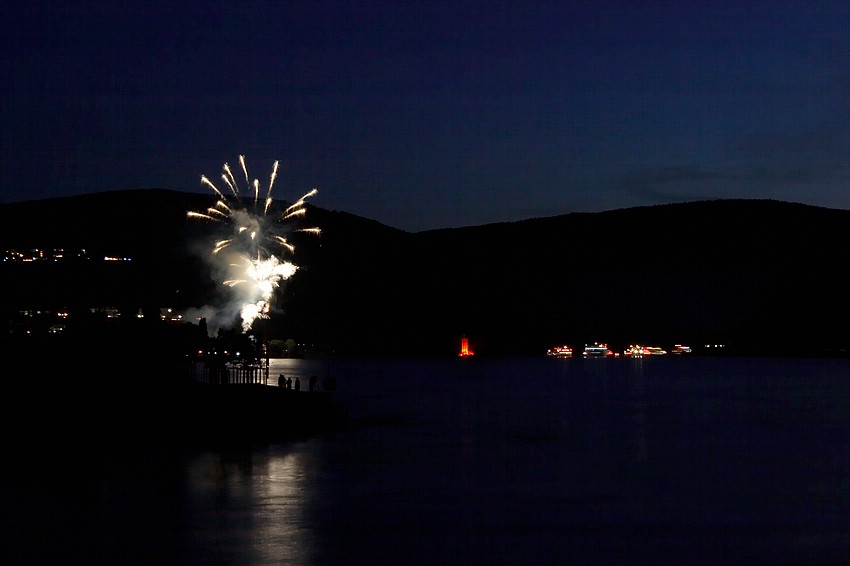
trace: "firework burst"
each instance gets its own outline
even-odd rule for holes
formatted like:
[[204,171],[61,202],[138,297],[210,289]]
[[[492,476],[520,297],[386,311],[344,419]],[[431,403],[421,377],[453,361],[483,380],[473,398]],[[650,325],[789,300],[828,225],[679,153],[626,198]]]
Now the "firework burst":
[[[248,332],[258,318],[267,318],[270,308],[270,301],[281,282],[290,278],[299,267],[283,258],[284,254],[294,254],[295,248],[287,239],[287,221],[304,216],[306,200],[318,193],[315,188],[278,213],[275,208],[272,191],[278,172],[279,162],[275,161],[265,194],[261,201],[261,185],[258,179],[250,180],[244,156],[238,158],[247,188],[244,194],[240,193],[240,185],[227,162],[223,166],[221,178],[226,188],[221,189],[206,176],[201,175],[201,183],[212,190],[216,198],[216,204],[202,212],[190,210],[186,216],[220,224],[230,232],[228,236],[215,242],[211,250],[211,256],[226,264],[226,276],[221,284],[237,291],[240,303],[238,310],[242,321],[242,330]],[[320,234],[320,228],[299,228],[290,231]]]

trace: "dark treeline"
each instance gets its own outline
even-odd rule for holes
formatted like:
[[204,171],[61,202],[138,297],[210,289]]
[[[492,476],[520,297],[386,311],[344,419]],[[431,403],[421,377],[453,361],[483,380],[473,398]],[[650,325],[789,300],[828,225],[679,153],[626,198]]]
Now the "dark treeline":
[[[721,200],[573,214],[490,225],[409,233],[343,212],[308,205],[306,224],[320,227],[323,235],[291,234],[299,271],[277,293],[271,318],[255,326],[265,339],[292,339],[343,355],[454,355],[464,335],[478,355],[541,354],[553,344],[604,341],[618,348],[634,342],[662,345],[724,343],[736,354],[845,355],[850,344],[848,291],[850,280],[843,265],[850,236],[850,212],[776,201],[756,200]],[[113,305],[125,314],[156,313],[165,305],[179,310],[215,303],[218,283],[202,258],[217,237],[214,224],[187,220],[186,210],[202,210],[211,205],[210,196],[146,189],[4,205],[0,209],[5,249],[84,248],[91,259],[107,255],[132,257],[132,262],[107,263],[82,259],[59,262],[3,263],[3,313],[9,321],[19,309],[64,308],[79,314],[94,306]]]

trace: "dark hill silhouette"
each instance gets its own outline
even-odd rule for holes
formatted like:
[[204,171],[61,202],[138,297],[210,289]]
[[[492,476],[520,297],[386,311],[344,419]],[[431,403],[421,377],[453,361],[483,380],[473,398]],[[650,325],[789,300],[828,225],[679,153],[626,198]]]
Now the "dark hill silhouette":
[[[543,353],[550,345],[604,340],[618,346],[634,341],[659,344],[723,342],[740,353],[830,354],[845,351],[850,343],[848,293],[850,278],[843,266],[850,228],[850,212],[771,200],[720,200],[572,214],[488,225],[410,233],[343,212],[308,205],[307,223],[321,227],[323,236],[298,238],[295,259],[300,271],[280,290],[272,317],[257,328],[263,335],[332,346],[339,353],[394,355],[454,355],[458,350],[461,336],[466,335],[477,355]],[[27,308],[111,303],[128,312],[170,306],[180,309],[201,306],[214,299],[216,285],[197,250],[212,245],[211,225],[187,220],[185,211],[204,209],[212,203],[209,196],[161,190],[139,190],[1,205],[3,248],[86,248],[93,258],[103,254],[132,257],[133,261],[108,265],[92,262],[3,265],[4,313]]]

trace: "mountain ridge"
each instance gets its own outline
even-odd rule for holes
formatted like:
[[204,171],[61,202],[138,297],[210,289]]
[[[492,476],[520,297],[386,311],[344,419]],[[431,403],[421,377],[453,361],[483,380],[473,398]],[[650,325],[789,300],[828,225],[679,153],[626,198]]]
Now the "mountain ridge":
[[[537,353],[558,342],[720,342],[736,345],[736,351],[761,352],[785,350],[798,353],[846,352],[849,341],[846,290],[850,281],[840,261],[847,248],[850,211],[772,200],[727,199],[665,204],[589,213],[584,212],[465,227],[408,232],[348,213],[307,205],[307,223],[321,227],[321,237],[299,239],[295,259],[300,271],[279,291],[272,317],[263,324],[268,335],[327,345],[344,354],[408,355],[456,353],[462,335],[468,337],[477,354]],[[198,252],[214,235],[206,224],[187,221],[185,212],[209,206],[210,196],[164,190],[110,192],[0,205],[4,247],[84,247],[133,256],[133,266],[118,274],[63,273],[54,266],[33,278],[20,266],[3,268],[11,289],[4,300],[6,313],[55,297],[56,303],[117,302],[127,311],[169,304],[186,310],[214,300],[216,284]]]

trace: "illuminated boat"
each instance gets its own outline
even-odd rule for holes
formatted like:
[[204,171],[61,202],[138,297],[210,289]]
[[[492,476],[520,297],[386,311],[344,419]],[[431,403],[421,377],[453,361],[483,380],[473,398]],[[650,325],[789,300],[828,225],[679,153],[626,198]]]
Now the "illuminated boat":
[[642,357],[648,353],[643,346],[639,345],[631,345],[624,350],[624,355],[629,357],[638,358]]
[[584,348],[583,355],[584,357],[595,358],[613,356],[613,352],[608,348],[607,344],[595,342],[591,344],[586,344]]
[[629,356],[635,358],[656,355],[654,356],[662,355],[666,355],[668,352],[660,347],[656,346],[652,346],[630,345],[624,352],[624,356]]
[[692,348],[689,346],[677,344],[671,349],[670,353],[677,354],[692,353]]
[[556,346],[547,350],[547,356],[555,357],[560,358],[567,358],[572,357],[573,353],[573,349],[567,345],[559,345],[561,346]]

